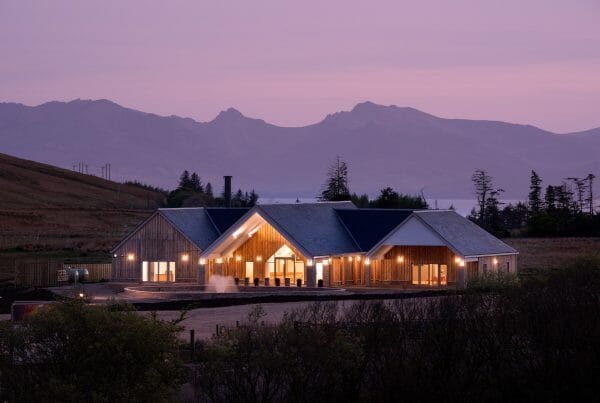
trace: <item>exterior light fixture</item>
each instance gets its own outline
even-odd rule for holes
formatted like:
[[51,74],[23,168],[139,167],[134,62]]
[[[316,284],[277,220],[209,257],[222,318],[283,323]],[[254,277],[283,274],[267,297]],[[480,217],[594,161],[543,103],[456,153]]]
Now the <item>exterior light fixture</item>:
[[84,293],[80,293],[78,294],[79,298],[83,298],[84,297]]
[[129,253],[127,256],[127,260],[132,261],[135,259],[135,255],[133,253]]
[[332,262],[332,258],[329,258],[328,260],[328,264],[331,264]]
[[356,259],[359,263],[361,260],[361,256],[357,256]]
[[262,262],[262,256],[258,255],[260,256],[256,256],[256,261],[260,262],[261,260]]
[[236,256],[236,261],[239,261],[237,262],[241,261],[241,256],[237,255],[239,256]]
[[397,262],[399,263],[403,263],[404,261],[404,256],[398,256],[397,258]]
[[117,258],[117,254],[116,253],[112,256],[115,258]]
[[371,263],[370,259],[368,258],[366,258],[365,261],[365,265],[370,265]]
[[498,259],[496,258],[493,259],[493,264],[496,265],[498,264]]
[[313,266],[313,261],[312,259],[308,259],[307,262],[307,266]]
[[223,263],[223,259],[221,258],[217,258],[216,261],[217,264],[221,264]]
[[181,260],[185,262],[187,262],[189,260],[189,256],[188,254],[184,254],[181,256]]
[[348,259],[349,262],[352,262],[353,259],[352,256],[349,256]]
[[206,260],[204,258],[200,258],[199,260],[199,264],[201,265],[205,265],[206,264]]

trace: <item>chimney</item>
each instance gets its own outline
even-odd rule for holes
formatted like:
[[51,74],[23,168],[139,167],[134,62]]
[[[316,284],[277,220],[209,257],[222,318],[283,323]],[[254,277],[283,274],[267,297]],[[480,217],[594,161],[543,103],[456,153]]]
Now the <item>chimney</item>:
[[231,188],[231,182],[232,176],[224,176],[224,207],[228,207],[227,208],[231,207],[231,195],[232,197]]

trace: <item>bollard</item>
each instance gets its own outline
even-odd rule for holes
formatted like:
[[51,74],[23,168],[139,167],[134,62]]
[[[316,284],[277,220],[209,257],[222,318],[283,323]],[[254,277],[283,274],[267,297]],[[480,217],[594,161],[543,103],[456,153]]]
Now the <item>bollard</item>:
[[192,360],[195,356],[195,331],[194,329],[190,329],[190,344],[191,354]]

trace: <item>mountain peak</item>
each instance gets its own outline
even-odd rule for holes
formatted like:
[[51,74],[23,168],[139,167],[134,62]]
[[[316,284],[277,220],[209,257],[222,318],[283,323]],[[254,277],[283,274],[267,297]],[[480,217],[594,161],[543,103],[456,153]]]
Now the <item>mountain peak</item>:
[[216,118],[212,121],[227,121],[238,120],[246,118],[241,112],[236,109],[232,107],[231,107],[226,110],[220,112]]

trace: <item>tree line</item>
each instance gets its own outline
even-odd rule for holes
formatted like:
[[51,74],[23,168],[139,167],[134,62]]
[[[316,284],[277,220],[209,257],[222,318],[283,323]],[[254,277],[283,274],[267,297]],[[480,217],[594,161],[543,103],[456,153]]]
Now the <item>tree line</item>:
[[472,178],[477,199],[477,207],[472,210],[469,218],[485,229],[499,236],[519,235],[526,236],[600,236],[600,215],[595,211],[593,186],[595,177],[592,173],[582,177],[568,177],[558,185],[547,185],[544,190],[542,183],[542,179],[536,171],[531,171],[530,180],[530,189],[527,202],[519,202],[515,205],[509,204],[503,207],[500,197],[504,190],[493,185],[492,177],[484,170],[478,169],[473,173]]
[[338,156],[330,166],[326,178],[326,180],[318,197],[319,201],[352,201],[358,208],[395,208],[418,209],[427,209],[428,205],[424,198],[419,195],[411,195],[399,193],[392,188],[388,186],[381,189],[379,195],[374,199],[369,199],[368,194],[361,194],[351,193],[349,188],[348,169],[348,165]]
[[[184,170],[181,175],[176,189],[168,193],[166,200],[167,207],[223,207],[225,203],[224,192],[218,196],[214,196],[212,183],[208,182],[204,184],[199,175],[195,172],[191,173],[187,170]],[[249,192],[240,189],[231,196],[231,207],[251,207],[255,205],[259,199],[259,195],[253,190]]]

